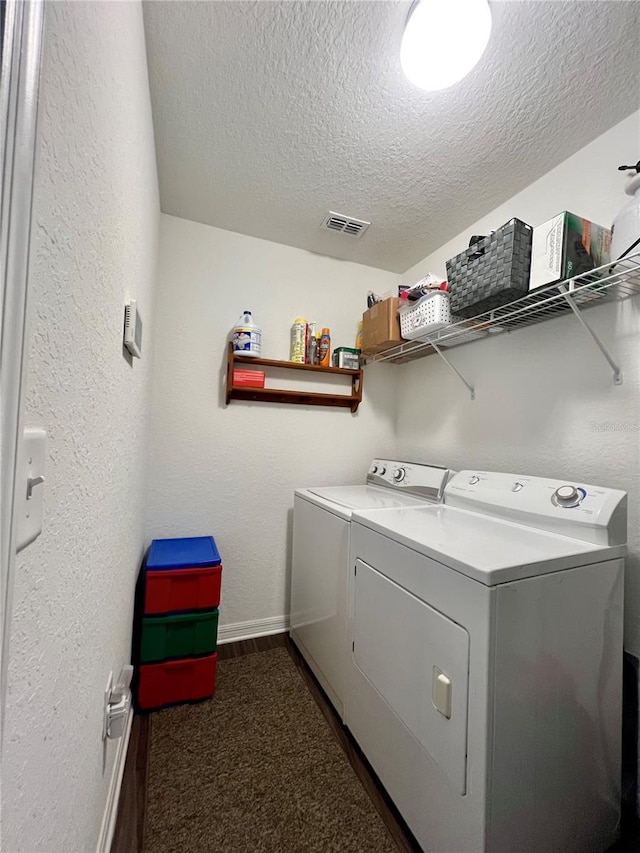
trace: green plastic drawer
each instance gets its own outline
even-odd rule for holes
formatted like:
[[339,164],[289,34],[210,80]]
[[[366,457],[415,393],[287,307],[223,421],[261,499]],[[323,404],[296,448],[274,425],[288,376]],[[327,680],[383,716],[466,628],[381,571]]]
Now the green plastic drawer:
[[160,617],[147,617],[143,619],[140,655],[140,661],[144,663],[213,654],[216,650],[217,644],[218,609],[209,611]]

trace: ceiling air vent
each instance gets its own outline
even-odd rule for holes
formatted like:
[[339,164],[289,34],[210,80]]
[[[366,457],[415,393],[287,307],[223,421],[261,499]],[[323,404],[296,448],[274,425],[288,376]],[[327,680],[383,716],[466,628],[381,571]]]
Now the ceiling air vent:
[[354,218],[330,211],[325,217],[321,226],[324,229],[345,234],[358,238],[367,230],[371,223],[367,221]]

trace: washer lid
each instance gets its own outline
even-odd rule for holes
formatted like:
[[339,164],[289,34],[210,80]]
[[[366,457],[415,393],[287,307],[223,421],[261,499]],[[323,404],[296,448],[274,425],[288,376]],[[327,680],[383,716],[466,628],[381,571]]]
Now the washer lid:
[[378,532],[453,569],[489,586],[593,563],[622,556],[626,553],[626,546],[601,546],[522,525],[443,505],[422,506],[388,510],[384,513],[354,513],[352,521]]
[[350,513],[357,510],[367,510],[397,508],[409,506],[423,506],[426,500],[398,493],[388,488],[381,488],[363,485],[351,486],[323,487],[298,490],[295,493],[310,500],[318,497],[323,506],[326,503],[335,505]]

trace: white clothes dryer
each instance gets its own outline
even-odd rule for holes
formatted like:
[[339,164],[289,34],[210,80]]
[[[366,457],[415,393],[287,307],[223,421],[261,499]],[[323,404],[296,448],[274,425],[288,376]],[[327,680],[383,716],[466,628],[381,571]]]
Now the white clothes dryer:
[[296,490],[294,500],[290,635],[342,719],[348,659],[347,638],[347,612],[351,515],[357,509],[377,512],[409,506],[422,506],[441,501],[449,474],[449,469],[417,463],[376,459],[371,464],[364,485],[309,488]]
[[442,505],[354,513],[351,526],[351,592],[345,721],[425,852],[440,853],[603,853],[617,838],[620,814],[623,570],[626,536],[626,493],[582,484],[506,474],[462,471],[449,480]]

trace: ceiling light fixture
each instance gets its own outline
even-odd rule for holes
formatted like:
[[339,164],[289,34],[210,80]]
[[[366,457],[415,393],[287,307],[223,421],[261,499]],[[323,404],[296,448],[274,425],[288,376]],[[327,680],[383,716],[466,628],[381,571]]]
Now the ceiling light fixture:
[[430,91],[436,91],[448,88],[465,77],[479,61],[487,46],[491,31],[491,13],[487,0],[416,0],[410,10],[401,45],[400,54],[401,66],[407,78],[417,87]]

